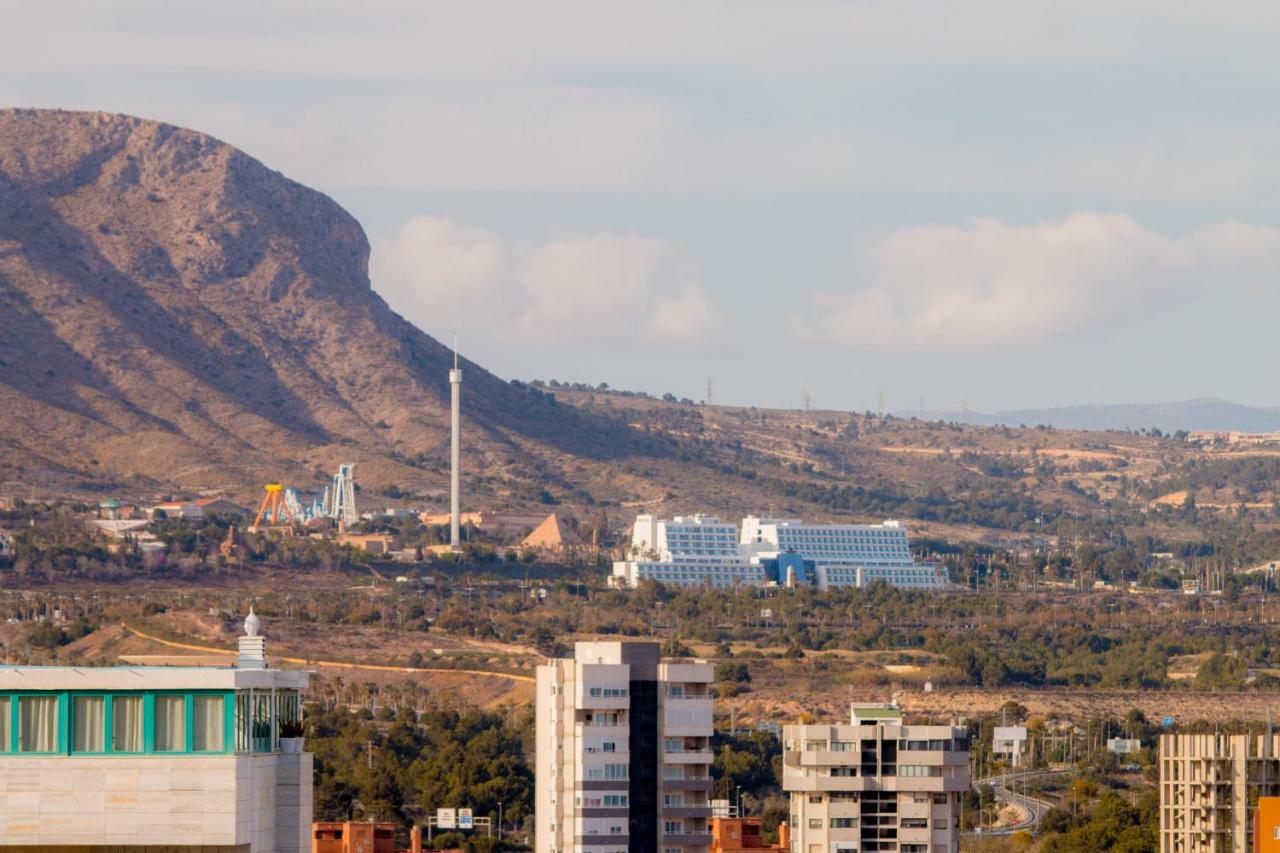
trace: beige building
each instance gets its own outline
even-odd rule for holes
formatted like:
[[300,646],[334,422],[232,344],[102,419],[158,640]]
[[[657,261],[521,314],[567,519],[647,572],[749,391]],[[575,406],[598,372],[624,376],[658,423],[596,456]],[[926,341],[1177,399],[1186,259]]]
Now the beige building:
[[11,848],[74,851],[139,850],[238,853],[299,853],[309,848],[312,805],[312,759],[285,724],[301,721],[301,692],[308,686],[308,673],[267,669],[263,637],[257,636],[257,617],[250,614],[237,666],[0,667],[0,852]]
[[1194,735],[1161,735],[1159,744],[1160,816],[1160,853],[1249,853],[1252,849],[1253,807],[1260,797],[1280,796],[1280,734],[1210,734]]
[[889,705],[853,704],[850,725],[792,725],[784,727],[783,787],[791,795],[791,850],[795,853],[836,853],[842,851],[912,853],[953,853],[959,849],[961,796],[970,788],[969,735],[965,727],[945,725],[905,725],[900,710]]
[[706,853],[710,845],[711,737],[713,733],[713,704],[709,689],[715,673],[710,663],[661,660],[659,644],[647,642],[578,642],[572,659],[556,659],[538,668],[536,719],[536,851],[547,853]]

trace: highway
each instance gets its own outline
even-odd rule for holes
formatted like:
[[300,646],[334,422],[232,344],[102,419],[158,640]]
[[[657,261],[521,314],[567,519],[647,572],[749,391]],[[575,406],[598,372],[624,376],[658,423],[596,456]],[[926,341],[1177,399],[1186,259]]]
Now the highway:
[[1007,836],[1021,831],[1034,832],[1045,814],[1054,805],[1047,801],[1017,793],[1015,789],[1031,781],[1069,772],[1065,770],[1030,770],[1011,772],[975,781],[975,785],[989,785],[998,801],[1017,806],[1025,812],[1027,817],[1016,824],[994,828],[986,828],[972,834],[983,836]]

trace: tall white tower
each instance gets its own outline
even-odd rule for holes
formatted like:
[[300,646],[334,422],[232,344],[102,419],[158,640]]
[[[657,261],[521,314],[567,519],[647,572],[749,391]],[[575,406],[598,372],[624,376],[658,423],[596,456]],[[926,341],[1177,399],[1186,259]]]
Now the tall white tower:
[[452,419],[451,450],[451,507],[450,540],[451,547],[458,548],[460,544],[460,392],[462,373],[458,365],[457,343],[455,335],[454,348],[454,366],[449,373],[449,380],[451,388],[451,415]]

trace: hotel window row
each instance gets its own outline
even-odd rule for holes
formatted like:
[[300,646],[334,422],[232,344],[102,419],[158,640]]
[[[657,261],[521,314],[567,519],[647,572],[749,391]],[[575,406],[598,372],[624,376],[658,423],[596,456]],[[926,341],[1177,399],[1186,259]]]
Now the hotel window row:
[[279,722],[301,719],[300,692],[295,690],[238,690],[234,694],[228,691],[88,692],[17,692],[0,694],[0,755],[109,755],[221,753],[232,752],[228,732],[236,731],[235,752],[272,752],[279,748]]

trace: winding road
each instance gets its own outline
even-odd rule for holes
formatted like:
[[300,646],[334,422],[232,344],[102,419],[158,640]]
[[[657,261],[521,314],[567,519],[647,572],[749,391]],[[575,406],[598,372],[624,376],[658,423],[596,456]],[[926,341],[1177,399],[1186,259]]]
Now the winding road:
[[975,785],[989,785],[998,801],[1016,806],[1026,813],[1027,817],[1015,824],[976,831],[972,835],[991,836],[1007,836],[1020,832],[1034,832],[1044,815],[1054,805],[1048,801],[1017,793],[1014,788],[1033,780],[1046,778],[1068,772],[1068,770],[1043,770],[1015,771],[975,781]]

